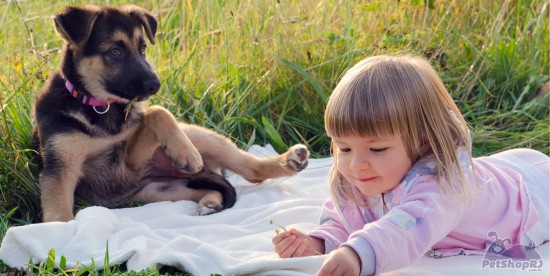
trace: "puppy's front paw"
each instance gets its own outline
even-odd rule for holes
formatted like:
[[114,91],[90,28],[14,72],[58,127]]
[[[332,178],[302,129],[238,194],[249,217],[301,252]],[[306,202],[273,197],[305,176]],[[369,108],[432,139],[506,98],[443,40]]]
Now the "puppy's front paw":
[[289,149],[286,154],[285,166],[297,172],[301,171],[306,168],[308,164],[308,160],[310,153],[306,146],[300,144],[296,144]]
[[202,157],[198,151],[194,146],[188,147],[178,147],[171,145],[164,148],[166,154],[169,158],[175,167],[182,171],[186,173],[193,174],[198,172],[202,170],[203,166],[203,162]]

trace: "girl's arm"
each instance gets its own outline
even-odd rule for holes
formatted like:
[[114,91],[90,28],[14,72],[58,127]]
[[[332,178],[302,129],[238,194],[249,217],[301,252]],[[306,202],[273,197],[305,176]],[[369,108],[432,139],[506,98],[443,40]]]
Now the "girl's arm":
[[322,211],[320,221],[320,225],[308,233],[309,236],[318,238],[324,242],[324,251],[319,251],[322,253],[329,253],[338,248],[342,244],[347,241],[350,234],[346,229],[343,220],[335,208],[339,208],[332,200],[328,199],[324,203],[322,207]]
[[[349,240],[343,245],[350,246],[360,255],[362,265],[361,272],[373,271],[377,274],[408,266],[421,257],[435,244],[441,240],[456,228],[464,214],[466,201],[462,201],[451,196],[443,196],[433,182],[429,181],[424,183],[416,182],[406,196],[384,216],[376,221],[365,225],[361,230],[356,231],[350,235]],[[367,248],[372,248],[373,256],[361,252]],[[375,261],[374,268],[371,261]]]

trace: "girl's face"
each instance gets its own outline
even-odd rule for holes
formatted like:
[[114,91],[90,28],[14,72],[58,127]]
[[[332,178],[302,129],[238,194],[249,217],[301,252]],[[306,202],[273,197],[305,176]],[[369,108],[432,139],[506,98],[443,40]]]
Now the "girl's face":
[[337,169],[346,179],[350,183],[356,187],[366,196],[369,196],[384,193],[396,187],[411,168],[412,162],[407,154],[405,146],[400,136],[392,135],[378,137],[360,136],[332,137],[332,141],[336,147]]

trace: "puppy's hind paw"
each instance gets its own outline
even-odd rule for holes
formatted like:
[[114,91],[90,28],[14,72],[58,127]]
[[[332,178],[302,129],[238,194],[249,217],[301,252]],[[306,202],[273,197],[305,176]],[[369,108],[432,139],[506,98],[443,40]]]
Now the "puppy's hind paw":
[[219,212],[223,209],[223,206],[215,202],[200,202],[197,207],[196,214],[196,215],[201,216],[208,215]]
[[218,192],[211,192],[206,195],[199,201],[197,206],[196,215],[201,216],[207,215],[219,212],[223,209],[223,199],[222,195]]
[[289,149],[285,154],[286,158],[284,161],[285,166],[292,170],[297,172],[301,171],[306,168],[308,164],[308,160],[310,153],[306,146],[300,144],[296,144]]

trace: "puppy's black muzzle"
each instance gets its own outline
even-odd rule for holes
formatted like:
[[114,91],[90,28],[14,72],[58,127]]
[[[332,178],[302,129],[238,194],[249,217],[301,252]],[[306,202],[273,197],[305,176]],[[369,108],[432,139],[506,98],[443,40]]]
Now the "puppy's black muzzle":
[[140,78],[134,79],[128,82],[128,85],[125,87],[120,87],[119,89],[115,89],[116,93],[122,97],[131,100],[137,97],[139,101],[147,100],[151,96],[158,92],[160,88],[160,82],[158,78],[154,77],[152,78],[148,78],[144,79]]
[[[136,82],[142,82],[138,84],[137,85],[137,89],[133,90],[133,97],[131,98],[138,97],[140,101],[141,100],[145,100],[159,91],[160,87],[160,80],[154,75],[153,77],[147,78],[143,80],[136,80]],[[132,89],[129,90],[132,91]]]
[[125,99],[131,100],[137,97],[139,101],[145,100],[159,91],[161,84],[159,79],[155,73],[150,69],[149,65],[137,62],[136,62],[131,65],[127,66],[121,73],[119,77],[112,81],[107,83],[109,90],[114,92]]
[[155,77],[156,78],[146,80],[143,82],[144,90],[146,91],[151,95],[155,94],[160,88],[160,81]]
[[139,101],[147,100],[152,95],[158,92],[160,88],[160,81],[157,75],[143,56],[135,55],[131,55],[124,59],[124,65],[119,68],[119,72],[114,78],[110,79],[106,82],[107,90],[112,92],[126,99],[131,100],[135,99],[137,97]]

